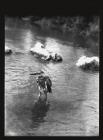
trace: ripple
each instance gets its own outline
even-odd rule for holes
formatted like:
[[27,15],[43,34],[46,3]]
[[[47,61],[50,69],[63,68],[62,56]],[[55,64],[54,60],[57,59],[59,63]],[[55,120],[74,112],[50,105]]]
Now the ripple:
[[[74,65],[80,56],[85,55],[85,50],[80,48],[75,48],[69,44],[63,44],[58,40],[53,38],[47,37],[40,37],[36,35],[36,33],[29,28],[25,29],[15,27],[10,30],[6,30],[6,37],[5,42],[12,46],[12,48],[14,51],[13,55],[5,57],[5,98],[7,114],[8,116],[6,122],[7,123],[6,134],[11,136],[18,135],[18,136],[25,135],[35,136],[40,135],[50,135],[48,136],[57,135],[86,135],[94,130],[98,133],[99,126],[98,122],[99,104],[99,73],[87,73],[79,69]],[[49,50],[57,52],[62,55],[63,59],[63,63],[56,64],[50,63],[46,64],[36,61],[35,57],[32,56],[28,51],[38,40],[43,41],[46,45]],[[42,70],[46,73],[45,74],[49,75],[52,81],[52,88],[53,94],[48,94],[48,100],[50,104],[49,107],[40,105],[37,101],[39,92],[37,87],[36,78],[35,76],[31,76],[30,73],[36,72]],[[96,129],[94,129],[93,123],[96,122]]]

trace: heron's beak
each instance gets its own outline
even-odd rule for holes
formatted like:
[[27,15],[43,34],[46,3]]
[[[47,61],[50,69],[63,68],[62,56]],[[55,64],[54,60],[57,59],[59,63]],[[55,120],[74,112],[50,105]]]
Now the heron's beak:
[[38,75],[35,73],[30,73],[30,75]]
[[38,72],[32,73],[29,75],[39,75],[45,73],[42,71]]

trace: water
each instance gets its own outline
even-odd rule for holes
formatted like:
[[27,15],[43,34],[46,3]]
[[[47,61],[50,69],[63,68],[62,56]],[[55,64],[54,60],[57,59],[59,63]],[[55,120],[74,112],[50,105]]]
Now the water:
[[[5,57],[5,135],[14,136],[78,136],[99,135],[99,73],[87,73],[76,67],[76,63],[80,56],[84,55],[88,52],[89,55],[93,56],[93,54],[82,48],[77,48],[73,47],[72,43],[67,41],[66,42],[60,39],[57,39],[59,35],[57,33],[55,38],[45,35],[44,37],[42,31],[38,33],[35,28],[25,23],[18,21],[15,22],[11,21],[6,25],[5,32],[5,44],[13,49],[13,54]],[[39,105],[37,101],[39,92],[37,88],[36,80],[35,76],[29,74],[40,70],[44,70],[46,74],[50,76],[53,85],[52,88],[53,93],[48,95],[49,104],[46,106]],[[32,55],[30,54],[29,49],[35,45],[36,41],[41,41],[46,44],[49,49],[59,53],[63,58],[63,62],[55,64],[53,63],[42,63]]]

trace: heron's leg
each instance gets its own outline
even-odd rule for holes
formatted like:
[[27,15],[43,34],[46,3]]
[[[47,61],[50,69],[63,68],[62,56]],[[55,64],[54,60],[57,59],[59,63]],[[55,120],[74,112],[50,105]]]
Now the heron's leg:
[[38,97],[40,98],[40,91]]
[[[45,88],[46,92],[48,91],[47,86],[47,82],[45,80]],[[47,94],[48,93],[46,93],[46,94]]]
[[46,105],[50,104],[49,103],[47,96],[48,93],[47,88],[44,92],[44,93],[46,97]]
[[39,85],[38,86],[38,90],[41,91],[41,89]]

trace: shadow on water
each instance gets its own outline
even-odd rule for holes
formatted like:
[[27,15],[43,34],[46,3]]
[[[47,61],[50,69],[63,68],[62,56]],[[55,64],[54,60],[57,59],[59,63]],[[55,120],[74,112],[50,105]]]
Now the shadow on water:
[[46,104],[39,102],[39,99],[34,105],[31,112],[32,112],[32,120],[33,122],[31,127],[35,128],[39,126],[39,124],[45,121],[44,118],[46,115],[49,109],[50,105],[49,103],[47,104]]
[[[10,96],[8,100],[7,98],[6,102],[8,102],[9,106],[6,107],[6,129],[5,131],[6,135],[18,135],[19,133],[20,137],[22,135],[27,135],[27,134],[29,131],[29,129],[32,130],[36,128],[37,129],[41,124],[41,123],[45,122],[44,117],[46,116],[49,109],[50,104],[49,103],[47,104],[43,104],[41,103],[37,100],[36,99],[34,100],[32,95],[28,94],[25,95],[27,96],[21,95],[16,96],[18,95],[14,96],[16,97],[12,96],[12,97]],[[8,101],[9,99],[10,101]],[[34,132],[33,133],[34,135]]]

